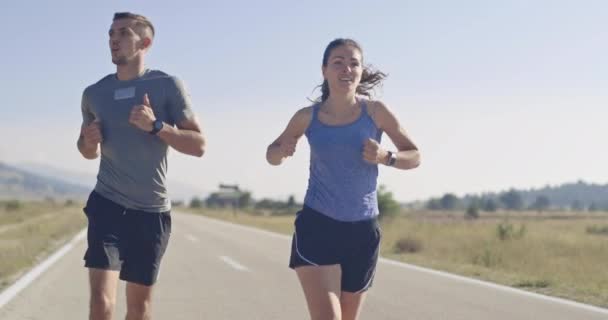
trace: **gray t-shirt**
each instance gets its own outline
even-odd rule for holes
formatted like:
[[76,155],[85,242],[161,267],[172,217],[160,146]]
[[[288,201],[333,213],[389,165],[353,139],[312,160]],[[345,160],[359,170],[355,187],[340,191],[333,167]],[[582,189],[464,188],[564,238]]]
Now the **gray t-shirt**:
[[85,126],[98,118],[100,122],[103,139],[101,146],[101,159],[95,192],[127,208],[151,212],[160,212],[169,211],[171,207],[166,186],[167,161],[168,145],[159,138],[137,128],[129,123],[129,115],[134,106],[143,104],[143,96],[147,93],[156,118],[172,126],[184,120],[193,118],[190,99],[181,81],[160,71],[147,69],[142,76],[133,80],[123,81],[118,80],[115,74],[109,75],[84,90],[82,101],[82,113]]

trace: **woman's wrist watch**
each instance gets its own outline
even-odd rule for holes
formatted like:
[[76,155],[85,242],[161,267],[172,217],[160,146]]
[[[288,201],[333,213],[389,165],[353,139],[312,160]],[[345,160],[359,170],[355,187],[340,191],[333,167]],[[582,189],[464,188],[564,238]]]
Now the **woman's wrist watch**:
[[395,163],[397,159],[396,157],[396,153],[390,152],[392,151],[388,151],[387,150],[388,154],[386,165],[389,166],[394,166]]

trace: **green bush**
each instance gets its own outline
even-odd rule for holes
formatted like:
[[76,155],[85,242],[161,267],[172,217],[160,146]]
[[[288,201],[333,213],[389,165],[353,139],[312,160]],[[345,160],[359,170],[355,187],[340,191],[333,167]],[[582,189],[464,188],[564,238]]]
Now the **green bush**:
[[498,224],[496,229],[497,237],[502,241],[513,239],[522,239],[526,232],[526,228],[525,224],[522,224],[517,231],[515,227],[511,222],[505,221]]
[[189,206],[191,208],[202,208],[203,206],[203,202],[200,198],[196,197],[195,197],[191,199]]
[[398,202],[393,198],[393,194],[387,190],[385,186],[381,185],[377,192],[379,212],[379,218],[382,219],[388,217],[392,217],[398,214],[400,210],[400,206]]
[[470,219],[475,219],[479,218],[479,210],[476,204],[471,204],[467,209],[466,211],[465,218]]
[[586,228],[586,232],[589,234],[600,235],[608,235],[608,225],[602,226],[596,225],[592,225],[594,226],[589,226]]
[[408,236],[403,238],[402,238],[397,241],[394,246],[394,252],[397,253],[415,253],[421,251],[423,246],[422,245],[421,241],[417,239]]
[[9,211],[19,210],[22,206],[21,202],[18,200],[10,200],[5,203],[5,208],[8,212]]
[[474,256],[473,259],[473,264],[480,265],[485,267],[490,268],[494,267],[502,263],[502,258],[498,252],[496,252],[492,251],[489,247],[486,247],[481,253]]

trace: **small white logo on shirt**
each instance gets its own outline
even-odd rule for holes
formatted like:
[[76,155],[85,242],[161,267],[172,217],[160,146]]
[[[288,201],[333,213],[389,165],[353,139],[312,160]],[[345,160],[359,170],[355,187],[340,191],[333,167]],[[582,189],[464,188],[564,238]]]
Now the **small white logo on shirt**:
[[133,98],[135,95],[135,87],[127,87],[129,88],[124,88],[116,89],[114,93],[114,99],[116,100],[120,100],[124,99]]

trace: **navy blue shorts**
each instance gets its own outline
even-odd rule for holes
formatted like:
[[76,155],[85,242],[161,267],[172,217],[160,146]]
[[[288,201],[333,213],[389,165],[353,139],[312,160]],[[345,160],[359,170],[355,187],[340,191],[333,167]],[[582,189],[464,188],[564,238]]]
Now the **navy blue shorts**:
[[304,266],[340,265],[342,270],[341,289],[347,292],[363,292],[371,287],[375,273],[378,257],[381,233],[377,219],[352,222],[344,222],[333,219],[304,205],[302,210],[298,212],[295,222],[295,232],[293,236],[289,267],[293,269]]
[[93,191],[90,195],[85,208],[83,209],[88,219],[88,230],[87,235],[88,247],[84,257],[85,267],[99,269],[120,271],[120,280],[151,286],[156,282],[160,268],[161,259],[165,252],[168,244],[171,231],[171,219],[170,212],[154,213],[127,209],[105,198]]

